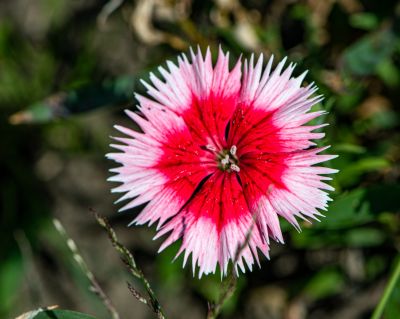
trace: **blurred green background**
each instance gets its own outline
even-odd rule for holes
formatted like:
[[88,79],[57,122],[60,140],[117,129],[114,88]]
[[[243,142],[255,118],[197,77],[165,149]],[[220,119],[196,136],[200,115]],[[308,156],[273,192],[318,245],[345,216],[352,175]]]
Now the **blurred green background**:
[[[215,299],[220,281],[219,276],[209,276],[200,280],[192,278],[190,268],[182,269],[182,260],[171,261],[177,250],[176,245],[159,255],[155,254],[161,241],[151,241],[156,230],[145,227],[127,228],[136,212],[116,214],[115,197],[109,193],[108,171],[114,164],[105,160],[113,124],[132,125],[123,114],[123,108],[134,108],[133,91],[144,91],[138,80],[158,65],[197,44],[204,48],[209,45],[215,51],[219,44],[235,59],[242,53],[247,58],[252,52],[276,55],[278,59],[287,56],[298,65],[295,73],[310,70],[306,80],[316,82],[325,98],[320,108],[330,111],[321,121],[331,123],[325,130],[328,138],[320,144],[332,144],[331,154],[341,155],[327,165],[341,170],[332,181],[336,190],[326,218],[311,226],[304,224],[301,234],[284,224],[286,245],[271,244],[271,261],[262,260],[262,268],[240,277],[238,290],[224,309],[223,318],[319,319],[330,318],[369,318],[380,298],[399,256],[400,242],[400,5],[394,0],[310,0],[298,1],[216,0],[212,1],[174,0],[101,1],[97,0],[2,0],[0,4],[0,166],[0,318],[12,318],[21,313],[41,306],[58,305],[63,308],[86,312],[101,318],[108,317],[103,305],[88,290],[88,282],[74,262],[63,240],[52,225],[52,217],[59,218],[80,249],[88,264],[121,313],[122,318],[152,318],[154,314],[133,298],[126,287],[127,275],[106,237],[89,213],[90,206],[109,217],[121,239],[135,254],[138,262],[154,286],[169,318],[204,318],[207,310],[207,299]],[[400,319],[400,283],[396,284],[384,312],[384,318]]]

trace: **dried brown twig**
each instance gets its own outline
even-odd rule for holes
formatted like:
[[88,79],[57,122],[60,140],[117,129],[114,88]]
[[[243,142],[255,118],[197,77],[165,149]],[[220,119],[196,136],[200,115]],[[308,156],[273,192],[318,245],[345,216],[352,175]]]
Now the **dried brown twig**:
[[111,0],[107,2],[103,7],[97,18],[97,24],[100,26],[98,27],[104,28],[106,24],[108,17],[115,11],[123,4],[124,0]]
[[129,282],[128,284],[128,288],[134,297],[139,301],[146,305],[156,314],[157,318],[161,319],[165,319],[165,316],[158,300],[155,294],[148,281],[141,270],[137,265],[135,260],[132,254],[124,245],[120,243],[115,232],[108,222],[106,218],[97,213],[95,210],[91,209],[91,211],[94,215],[99,225],[107,231],[110,240],[113,246],[119,254],[121,259],[128,269],[131,274],[141,282],[145,289],[148,295],[148,298],[143,297]]

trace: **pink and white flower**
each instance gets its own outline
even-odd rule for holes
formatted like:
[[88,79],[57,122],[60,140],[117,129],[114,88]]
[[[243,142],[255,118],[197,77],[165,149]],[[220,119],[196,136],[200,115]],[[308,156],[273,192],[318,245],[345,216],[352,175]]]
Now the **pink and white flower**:
[[[301,87],[306,72],[298,77],[291,77],[295,66],[291,64],[284,69],[286,58],[272,71],[272,56],[264,68],[262,54],[255,64],[253,57],[244,61],[243,73],[240,59],[233,69],[229,71],[229,53],[225,54],[220,50],[216,64],[213,68],[209,49],[204,58],[199,50],[197,54],[191,52],[191,61],[184,55],[178,58],[178,64],[167,61],[167,69],[160,67],[159,71],[163,79],[150,75],[151,84],[143,82],[151,99],[137,94],[139,113],[126,111],[127,115],[140,126],[142,132],[119,126],[115,128],[127,136],[113,138],[120,143],[111,145],[120,152],[106,155],[122,165],[111,170],[115,175],[108,180],[123,183],[112,191],[125,193],[118,201],[129,200],[121,211],[148,203],[132,223],[140,225],[157,223],[157,238],[169,233],[159,252],[180,238],[182,242],[178,255],[184,252],[184,266],[192,253],[193,273],[199,266],[199,276],[215,272],[218,263],[223,274],[227,272],[229,261],[236,261],[235,267],[245,271],[245,264],[251,270],[255,261],[259,264],[258,250],[268,257],[269,253],[269,236],[279,242],[284,243],[278,216],[288,220],[295,228],[300,229],[297,218],[308,220],[322,216],[319,210],[325,210],[330,199],[325,191],[334,189],[323,181],[331,179],[321,175],[333,173],[337,170],[313,165],[332,159],[334,155],[319,155],[327,147],[319,148],[310,140],[323,138],[324,133],[312,132],[325,125],[311,126],[303,125],[325,112],[321,111],[310,112],[312,106],[322,100],[322,96],[313,96],[317,89],[313,84]],[[240,257],[234,259],[240,246]]]

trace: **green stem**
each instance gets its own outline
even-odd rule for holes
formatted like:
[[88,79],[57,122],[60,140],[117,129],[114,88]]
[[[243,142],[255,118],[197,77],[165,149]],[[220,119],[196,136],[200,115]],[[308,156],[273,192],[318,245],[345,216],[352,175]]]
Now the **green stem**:
[[104,228],[107,232],[110,240],[112,244],[119,254],[122,260],[128,268],[131,274],[135,277],[139,279],[146,290],[150,300],[147,300],[141,296],[139,292],[135,290],[133,286],[128,283],[128,287],[132,294],[141,302],[147,305],[156,314],[158,319],[165,319],[165,316],[155,293],[151,287],[150,283],[146,278],[141,270],[137,265],[133,255],[124,245],[120,243],[114,230],[108,222],[106,218],[98,214],[95,210],[91,209],[91,211],[96,219],[99,225]]
[[234,266],[233,266],[223,284],[222,290],[219,297],[217,302],[215,304],[211,304],[209,305],[209,309],[207,315],[207,319],[216,319],[219,315],[226,301],[230,299],[234,293],[236,289],[237,283],[237,279]]
[[397,260],[397,263],[393,272],[386,287],[379,303],[375,309],[372,315],[371,319],[380,319],[391,294],[400,276],[400,256]]

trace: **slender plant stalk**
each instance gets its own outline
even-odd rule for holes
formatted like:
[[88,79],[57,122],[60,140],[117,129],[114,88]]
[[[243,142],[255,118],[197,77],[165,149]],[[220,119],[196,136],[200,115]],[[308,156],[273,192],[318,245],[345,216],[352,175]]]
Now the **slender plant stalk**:
[[99,225],[104,228],[107,232],[110,240],[112,244],[119,254],[121,259],[127,267],[131,274],[141,282],[145,289],[148,295],[148,299],[144,298],[129,282],[128,284],[128,288],[134,297],[138,300],[146,305],[156,314],[158,319],[165,319],[165,316],[157,297],[148,281],[141,270],[137,265],[135,260],[131,252],[123,245],[119,241],[115,232],[108,222],[106,218],[100,215],[95,211],[91,209]]
[[237,264],[241,256],[241,254],[248,244],[250,240],[251,236],[257,217],[257,213],[254,213],[252,223],[246,235],[244,242],[240,245],[239,245],[237,249],[232,263],[232,267],[227,275],[227,277],[224,281],[220,295],[216,303],[209,303],[208,313],[207,314],[207,319],[216,319],[220,313],[225,302],[231,298],[234,293],[236,289],[237,283]]
[[374,311],[372,315],[371,319],[380,319],[382,316],[383,312],[391,294],[395,287],[400,277],[400,256],[398,256],[395,268],[391,275],[388,283],[384,291],[380,301]]
[[53,222],[55,227],[62,237],[65,238],[68,247],[72,253],[74,259],[77,263],[90,282],[91,284],[90,290],[96,294],[100,298],[107,309],[111,315],[112,319],[121,319],[117,311],[110,298],[109,298],[101,287],[94,275],[90,270],[88,266],[82,257],[74,241],[69,237],[61,223],[58,219],[54,219]]
[[237,278],[235,271],[235,269],[231,269],[227,277],[224,281],[222,290],[218,299],[216,303],[214,304],[209,303],[209,306],[207,315],[207,319],[213,319],[217,318],[221,311],[223,306],[227,300],[229,300],[236,290]]
[[31,245],[24,231],[19,230],[14,233],[14,237],[19,247],[23,259],[23,263],[25,270],[26,281],[28,290],[32,304],[35,305],[40,304],[43,299],[42,294],[40,288],[40,280],[38,271],[37,271],[33,254]]

